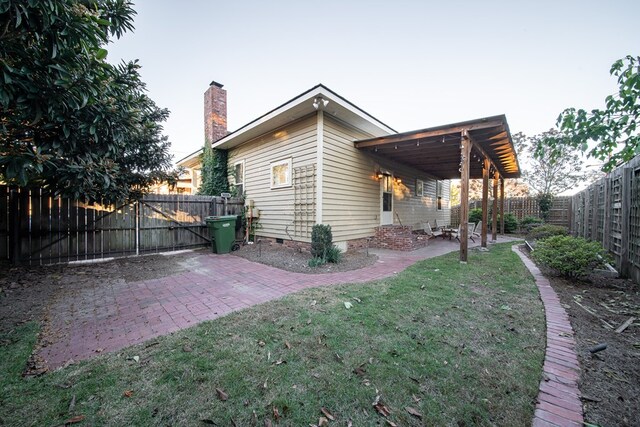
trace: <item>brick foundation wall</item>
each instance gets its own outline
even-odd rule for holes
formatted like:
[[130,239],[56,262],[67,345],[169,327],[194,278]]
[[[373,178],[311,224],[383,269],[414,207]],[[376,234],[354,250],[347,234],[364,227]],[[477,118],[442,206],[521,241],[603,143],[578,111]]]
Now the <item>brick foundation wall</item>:
[[284,239],[282,243],[278,243],[275,238],[265,237],[258,236],[257,239],[260,240],[262,245],[281,245],[290,248],[302,251],[302,252],[311,253],[311,244],[307,242],[294,241],[290,240],[285,240]]
[[414,233],[413,234],[412,227],[408,226],[392,225],[386,225],[384,226],[376,227],[376,233],[371,242],[371,247],[404,251],[410,251],[427,246],[428,242],[427,236]]

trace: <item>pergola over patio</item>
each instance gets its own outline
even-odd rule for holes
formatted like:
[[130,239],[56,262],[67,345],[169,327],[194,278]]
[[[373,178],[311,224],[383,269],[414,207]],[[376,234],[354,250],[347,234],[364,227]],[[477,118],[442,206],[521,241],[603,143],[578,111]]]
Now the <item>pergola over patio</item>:
[[[500,186],[500,200],[501,234],[504,234],[504,178],[520,178],[520,169],[505,114],[483,118],[370,139],[355,141],[355,147],[415,168],[440,179],[461,179],[460,240],[460,262],[467,262],[468,243],[469,179],[483,179],[482,221],[481,241],[484,248],[487,244],[488,218],[488,198],[489,178],[492,177],[495,196]],[[497,236],[497,224],[498,198],[494,196],[492,222],[492,238],[495,242]]]

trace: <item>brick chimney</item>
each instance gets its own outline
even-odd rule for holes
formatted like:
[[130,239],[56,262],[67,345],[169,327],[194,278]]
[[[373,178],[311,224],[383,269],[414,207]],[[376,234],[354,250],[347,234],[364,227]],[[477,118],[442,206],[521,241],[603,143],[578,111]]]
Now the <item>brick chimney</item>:
[[204,95],[204,118],[205,140],[208,146],[227,135],[227,93],[222,84],[212,81],[209,88]]

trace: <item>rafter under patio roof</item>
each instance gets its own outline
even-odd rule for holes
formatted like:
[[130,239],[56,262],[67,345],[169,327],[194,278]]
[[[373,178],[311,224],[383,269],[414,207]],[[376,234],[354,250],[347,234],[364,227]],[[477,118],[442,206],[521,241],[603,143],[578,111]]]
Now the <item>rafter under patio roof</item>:
[[482,178],[483,159],[487,158],[494,168],[504,178],[520,178],[520,169],[505,114],[484,118],[375,138],[355,141],[356,148],[408,165],[441,179],[453,179],[460,178],[461,158],[461,139],[464,132],[468,134],[472,143],[470,165],[470,179]]

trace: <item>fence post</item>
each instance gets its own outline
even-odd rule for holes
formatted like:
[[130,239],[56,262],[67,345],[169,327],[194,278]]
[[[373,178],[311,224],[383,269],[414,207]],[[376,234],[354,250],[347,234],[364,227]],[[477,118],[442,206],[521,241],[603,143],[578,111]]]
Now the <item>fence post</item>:
[[630,221],[631,183],[632,169],[626,166],[623,170],[621,185],[621,235],[621,275],[624,277],[628,277],[630,271],[629,254],[629,239],[630,229],[629,225]]
[[603,248],[608,252],[610,252],[611,245],[610,244],[610,217],[611,207],[610,194],[611,182],[610,175],[607,175],[604,179],[604,205],[603,228]]
[[140,255],[140,210],[141,206],[140,205],[140,200],[136,200],[134,203],[135,213],[135,244],[136,256]]
[[21,248],[20,235],[20,226],[19,203],[19,192],[17,187],[11,187],[9,191],[9,258],[12,264],[20,264],[20,252]]

